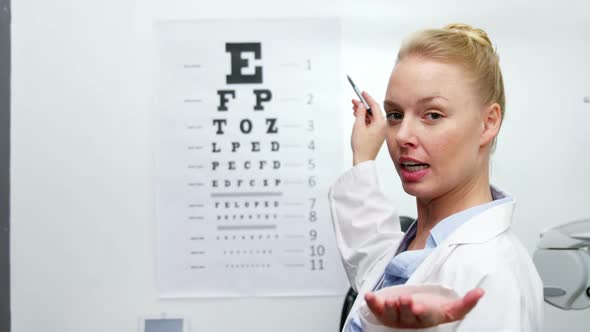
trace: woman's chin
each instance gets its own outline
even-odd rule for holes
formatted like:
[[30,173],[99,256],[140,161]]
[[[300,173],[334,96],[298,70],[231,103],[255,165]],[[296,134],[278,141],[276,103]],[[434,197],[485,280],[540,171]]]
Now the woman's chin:
[[431,196],[432,190],[428,184],[424,182],[418,182],[402,181],[402,187],[407,194],[413,196],[417,198],[427,198]]
[[417,183],[413,182],[406,182],[402,180],[402,187],[405,192],[409,195],[414,196],[416,196],[419,192],[418,188]]

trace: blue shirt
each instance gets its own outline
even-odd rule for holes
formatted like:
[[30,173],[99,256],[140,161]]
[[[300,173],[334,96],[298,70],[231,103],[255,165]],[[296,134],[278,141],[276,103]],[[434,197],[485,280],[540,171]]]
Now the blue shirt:
[[[502,204],[512,200],[513,198],[505,195],[492,186],[491,188],[493,201],[470,208],[450,216],[442,220],[432,229],[428,238],[424,249],[407,251],[410,242],[415,238],[417,222],[414,222],[408,229],[400,245],[396,254],[386,267],[380,282],[377,285],[374,290],[397,285],[405,284],[413,273],[433,250],[449,236],[454,231],[466,222],[475,216],[494,206]],[[351,320],[345,332],[363,332],[363,330],[358,311],[351,316]]]

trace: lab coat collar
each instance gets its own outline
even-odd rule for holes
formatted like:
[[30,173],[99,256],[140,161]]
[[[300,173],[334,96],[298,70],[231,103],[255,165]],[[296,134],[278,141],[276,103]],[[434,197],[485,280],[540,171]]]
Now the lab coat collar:
[[510,196],[493,186],[491,188],[494,199],[507,199],[503,203],[492,207],[474,216],[468,221],[457,229],[443,241],[442,245],[451,245],[475,243],[481,243],[486,242],[504,232],[510,228],[514,207],[516,202],[514,198]]
[[408,280],[406,284],[419,284],[424,282],[433,272],[436,268],[441,266],[446,259],[454,250],[457,245],[484,243],[489,241],[509,230],[515,202],[514,198],[508,196],[497,189],[492,187],[492,194],[499,198],[510,198],[499,204],[494,206],[474,216],[458,228],[443,241],[425,260]]

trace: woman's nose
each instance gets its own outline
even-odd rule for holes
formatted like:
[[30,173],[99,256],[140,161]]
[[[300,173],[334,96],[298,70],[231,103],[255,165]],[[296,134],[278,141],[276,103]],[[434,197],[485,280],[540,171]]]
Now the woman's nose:
[[401,122],[396,135],[396,141],[399,147],[417,147],[417,138],[415,132],[415,126],[410,118],[405,117]]

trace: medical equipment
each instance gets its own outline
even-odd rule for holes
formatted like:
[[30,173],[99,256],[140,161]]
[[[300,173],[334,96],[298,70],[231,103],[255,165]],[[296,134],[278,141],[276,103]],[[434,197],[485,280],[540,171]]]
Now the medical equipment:
[[565,224],[549,229],[542,233],[538,247],[533,256],[533,260],[543,282],[544,288],[544,298],[547,303],[566,310],[575,309],[584,309],[590,307],[590,218]]

